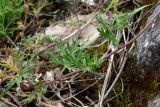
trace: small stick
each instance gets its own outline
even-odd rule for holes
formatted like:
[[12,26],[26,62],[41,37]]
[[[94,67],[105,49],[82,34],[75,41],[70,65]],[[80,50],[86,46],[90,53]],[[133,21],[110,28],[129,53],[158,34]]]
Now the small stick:
[[109,53],[105,53],[102,57],[102,58],[106,58],[107,59],[108,58],[113,54],[119,50],[129,45],[137,40],[137,38],[139,38],[144,31],[147,30],[154,20],[160,13],[160,8],[158,11],[153,17],[146,25],[137,35],[138,36],[136,36],[128,42],[125,44],[121,46],[117,49],[108,54]]
[[105,74],[105,79],[103,85],[101,96],[98,106],[101,107],[102,107],[102,104],[104,99],[105,91],[107,87],[108,82],[109,84],[109,79],[111,75],[112,64],[114,59],[114,55],[112,55],[111,58],[111,62],[109,64],[106,75]]
[[19,107],[14,104],[10,102],[5,98],[1,98],[2,101],[6,104],[12,107]]
[[7,94],[16,104],[20,107],[22,107],[19,102],[17,98],[12,94],[9,92]]

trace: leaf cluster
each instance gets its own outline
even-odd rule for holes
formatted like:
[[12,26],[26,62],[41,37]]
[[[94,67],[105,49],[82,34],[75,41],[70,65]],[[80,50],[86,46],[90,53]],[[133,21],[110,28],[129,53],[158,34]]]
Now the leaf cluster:
[[144,6],[142,7],[141,7],[137,9],[136,9],[132,12],[127,14],[119,12],[117,14],[115,11],[115,13],[112,18],[113,18],[113,21],[111,22],[107,22],[100,17],[98,17],[96,18],[98,23],[100,24],[100,27],[98,28],[97,29],[101,36],[106,37],[104,38],[108,39],[109,43],[110,41],[114,47],[114,48],[118,48],[120,39],[122,38],[120,37],[116,37],[116,32],[122,33],[123,29],[125,29],[125,28],[130,26],[129,21],[130,17],[131,18],[137,13],[146,7],[148,6]]
[[[40,84],[38,82],[35,81],[34,71],[35,69],[34,55],[30,54],[26,54],[18,50],[14,51],[12,49],[12,51],[9,57],[5,59],[1,59],[0,62],[1,67],[2,67],[6,68],[0,73],[0,78],[5,79],[9,79],[5,87],[5,88],[1,94],[0,97],[1,98],[13,87],[15,86],[21,88],[21,85],[23,85],[25,80],[26,81],[28,82],[24,84],[28,84],[29,87],[35,87],[33,92],[29,93],[31,94],[26,94],[24,91],[23,96],[21,102],[22,103],[29,103],[33,100],[41,96],[44,92],[44,87],[42,83]],[[40,87],[39,88],[35,88],[38,87]],[[40,85],[41,85],[41,89],[40,86]]]
[[96,72],[95,73],[96,68],[97,68],[102,64],[103,60],[99,60],[98,55],[95,55],[91,56],[87,53],[85,49],[81,49],[79,46],[79,43],[77,38],[74,38],[73,41],[74,42],[70,45],[68,42],[66,48],[64,44],[61,40],[61,43],[60,41],[58,46],[60,50],[61,51],[57,54],[50,54],[50,59],[52,63],[63,66],[64,68],[69,70],[70,71],[85,71],[83,72],[87,71],[94,74],[100,74]]
[[14,31],[18,30],[17,23],[22,17],[22,14],[24,10],[23,7],[23,2],[25,1],[21,0],[0,0],[0,37],[11,36],[12,36],[12,35]]

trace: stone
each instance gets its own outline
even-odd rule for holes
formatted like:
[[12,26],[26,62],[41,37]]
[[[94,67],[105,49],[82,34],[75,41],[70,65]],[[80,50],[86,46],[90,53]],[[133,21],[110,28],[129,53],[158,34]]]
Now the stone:
[[47,27],[45,31],[45,35],[54,35],[52,36],[58,35],[62,35],[66,34],[67,30],[67,26],[65,26],[61,24],[53,26],[51,26]]
[[[58,25],[54,25],[54,24],[47,27],[44,32],[44,36],[49,36],[62,39],[73,33],[74,31],[78,30],[81,24],[81,26],[82,26],[88,22],[88,21],[90,21],[88,20],[93,18],[95,13],[91,13],[93,14],[83,15],[77,15],[78,20],[80,25],[77,24],[77,20],[76,17],[71,17],[67,19],[69,20],[65,20],[62,24],[62,22],[57,24]],[[80,31],[78,34],[80,45],[84,44],[86,42],[90,39],[94,37],[95,36],[99,35],[99,32],[97,30],[98,25],[96,21],[97,20],[94,20],[83,29],[81,30]],[[104,19],[108,20],[107,19],[106,16]]]
[[82,0],[82,2],[90,6],[96,6],[96,4],[94,0]]
[[146,107],[160,107],[160,93],[159,93],[151,99],[148,103],[148,106]]
[[[138,63],[140,65],[142,69],[160,69],[160,62],[159,64],[160,60],[160,13],[155,19],[154,21],[147,29],[137,40],[137,52],[136,50]],[[152,14],[148,19],[147,24],[149,20],[152,19],[152,18],[157,12],[159,8],[160,10],[160,5],[156,7]]]

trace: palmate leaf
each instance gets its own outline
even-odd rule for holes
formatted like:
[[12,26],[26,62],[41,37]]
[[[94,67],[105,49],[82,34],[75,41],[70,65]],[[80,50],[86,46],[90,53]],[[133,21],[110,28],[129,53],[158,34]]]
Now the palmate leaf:
[[125,14],[120,12],[120,13],[113,15],[114,19],[114,26],[113,24],[114,29],[118,31],[118,32],[122,32],[124,28],[128,26],[128,22],[127,24],[128,21],[129,20],[125,18]]
[[148,6],[144,6],[142,7],[141,7],[126,15],[123,13],[114,14],[113,21],[112,23],[108,22],[107,22],[100,17],[97,17],[96,19],[97,21],[100,25],[99,29],[98,27],[97,29],[101,36],[105,37],[109,42],[111,42],[114,47],[114,48],[118,48],[120,39],[121,39],[121,35],[120,37],[116,37],[113,31],[116,31],[121,33],[125,27],[127,27],[129,25],[128,22],[131,17],[146,7]]
[[53,54],[49,54],[51,60],[52,59],[54,59],[50,61],[53,61],[51,62],[58,65],[62,65],[63,64],[62,59],[60,56]]
[[118,46],[118,41],[111,30],[106,29],[102,28],[97,28],[98,32],[99,30],[100,35],[106,38],[107,39],[111,42],[112,42],[112,44],[116,49]]
[[113,24],[109,22],[106,22],[106,21],[101,18],[103,17],[96,17],[96,21],[101,25],[101,27],[108,29],[108,28],[113,29]]
[[116,48],[118,47],[118,43],[119,43],[114,34],[112,30],[114,29],[114,25],[112,23],[108,22],[107,22],[100,17],[97,17],[96,19],[97,21],[100,25],[99,29],[98,27],[97,29],[101,36],[106,38],[109,42],[111,42],[115,49]]
[[[14,71],[11,69],[7,69],[7,72],[11,72],[10,74],[12,78],[13,79],[11,79],[7,82],[7,86],[6,84],[4,91],[3,89],[3,93],[2,91],[0,97],[1,99],[14,85],[19,86],[20,86],[20,85],[24,79],[27,80],[25,79],[30,79],[33,75],[31,71],[33,68],[33,56],[30,55],[30,59],[28,59],[26,64],[23,64],[26,60],[27,55],[23,54],[25,53],[21,53],[18,51],[14,51],[16,52],[11,53],[12,58],[13,57],[11,61],[10,61],[8,62],[14,62],[14,63],[14,67],[15,65],[17,69],[18,67],[18,71],[20,71],[20,73],[11,73]],[[6,68],[7,68],[9,67],[4,64],[7,62],[2,61],[1,60],[2,64],[0,62],[0,65]],[[7,64],[10,66],[12,66],[13,64],[9,63]]]
[[[60,49],[60,50],[59,54],[55,55],[56,54],[51,54],[50,57],[51,62],[55,64],[60,65],[67,69],[71,72],[72,71],[78,71],[76,70],[83,71],[87,71],[94,74],[98,75],[100,73],[95,73],[95,69],[100,66],[100,60],[98,63],[98,58],[94,58],[99,56],[94,56],[94,57],[89,55],[89,54],[86,53],[85,49],[81,49],[79,46],[79,42],[77,38],[75,39],[74,37],[72,44],[67,43],[67,46],[64,45],[64,43],[60,43],[59,47]],[[102,65],[102,62],[101,63]]]

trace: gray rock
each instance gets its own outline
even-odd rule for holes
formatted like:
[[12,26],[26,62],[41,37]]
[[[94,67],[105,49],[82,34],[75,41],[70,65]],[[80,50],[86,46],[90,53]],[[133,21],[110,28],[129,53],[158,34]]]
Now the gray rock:
[[[140,37],[139,39],[138,37],[137,44],[137,54],[138,64],[144,69],[154,69],[152,68],[160,69],[160,14],[159,14],[154,21],[148,28]],[[159,8],[160,10],[160,5],[158,6],[157,6],[155,10],[153,12],[151,16],[149,17],[147,23],[157,12]]]
[[160,107],[160,93],[159,93],[151,99],[148,103],[148,107]]

